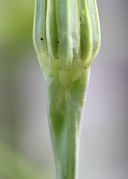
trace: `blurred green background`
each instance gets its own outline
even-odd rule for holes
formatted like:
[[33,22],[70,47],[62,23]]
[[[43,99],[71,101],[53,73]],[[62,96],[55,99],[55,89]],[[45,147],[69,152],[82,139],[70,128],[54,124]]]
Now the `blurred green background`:
[[[55,167],[48,125],[45,92],[43,77],[37,59],[33,46],[32,39],[33,16],[34,8],[34,0],[0,0],[0,179],[55,179]],[[92,70],[86,103],[83,115],[83,124],[81,134],[80,161],[79,174],[79,179],[115,179],[128,179],[128,33],[128,0],[120,0],[106,1],[98,0],[98,4],[101,24],[102,38],[102,43],[100,52],[92,66]]]

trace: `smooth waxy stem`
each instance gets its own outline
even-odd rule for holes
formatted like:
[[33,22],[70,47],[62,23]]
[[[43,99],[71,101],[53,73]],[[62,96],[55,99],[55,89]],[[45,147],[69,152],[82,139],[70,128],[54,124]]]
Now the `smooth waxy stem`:
[[79,136],[81,120],[81,116],[85,93],[88,84],[89,76],[90,66],[97,54],[99,50],[100,44],[100,35],[99,20],[98,16],[96,0],[35,0],[35,9],[34,24],[33,39],[36,52],[43,72],[46,86],[49,121],[52,140],[56,163],[57,175],[57,179],[76,179],[77,177],[78,152],[79,144]]

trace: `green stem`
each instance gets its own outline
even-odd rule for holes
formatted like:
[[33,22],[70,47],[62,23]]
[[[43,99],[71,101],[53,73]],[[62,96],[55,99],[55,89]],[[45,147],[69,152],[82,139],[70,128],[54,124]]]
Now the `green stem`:
[[89,73],[90,69],[86,69],[79,78],[75,81],[70,81],[70,83],[65,83],[63,84],[58,77],[52,77],[48,75],[45,76],[45,83],[46,81],[48,107],[49,121],[50,128],[53,146],[56,164],[57,175],[57,179],[76,179],[77,177],[78,154],[79,144],[79,137],[80,131],[81,117],[82,109],[84,101],[84,97],[85,93],[88,83]]

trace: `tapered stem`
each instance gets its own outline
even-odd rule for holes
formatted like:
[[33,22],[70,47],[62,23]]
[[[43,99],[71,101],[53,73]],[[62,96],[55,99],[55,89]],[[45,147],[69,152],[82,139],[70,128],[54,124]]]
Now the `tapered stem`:
[[57,77],[52,77],[48,75],[45,76],[45,79],[47,91],[47,98],[48,106],[49,122],[52,140],[54,152],[56,164],[57,175],[57,179],[76,179],[77,177],[78,154],[79,144],[79,138],[81,119],[82,107],[83,107],[85,91],[88,84],[89,73],[89,69],[86,69],[79,78],[75,81],[71,81],[63,84],[63,82]]

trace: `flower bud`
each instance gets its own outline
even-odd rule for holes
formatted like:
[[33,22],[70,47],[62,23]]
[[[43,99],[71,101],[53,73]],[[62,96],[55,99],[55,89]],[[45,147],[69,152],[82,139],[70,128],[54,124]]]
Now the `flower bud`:
[[36,0],[35,3],[34,31],[33,33],[34,45],[42,68],[44,72],[49,73],[53,75],[56,75],[64,73],[67,77],[71,76],[75,76],[75,80],[80,76],[84,69],[88,67],[92,62],[96,56],[99,50],[100,44],[100,31],[98,14],[96,0]]

